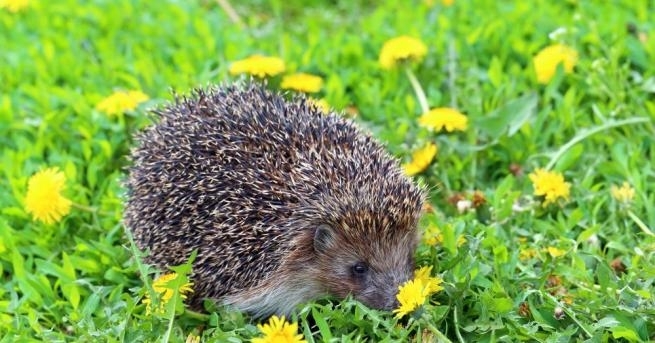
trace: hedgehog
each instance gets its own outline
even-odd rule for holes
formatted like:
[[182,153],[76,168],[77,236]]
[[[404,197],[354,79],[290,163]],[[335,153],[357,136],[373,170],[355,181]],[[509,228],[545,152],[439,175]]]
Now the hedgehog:
[[139,249],[147,251],[146,262],[160,268],[183,264],[195,250],[198,254],[192,265],[193,292],[186,301],[191,308],[202,311],[206,300],[260,317],[291,314],[299,305],[321,298],[343,299],[351,297],[372,308],[389,311],[397,306],[396,295],[400,285],[413,277],[415,251],[418,239],[417,225],[426,196],[425,189],[406,176],[399,164],[372,135],[336,113],[324,113],[308,99],[268,90],[266,86],[252,81],[197,89],[153,111],[156,122],[136,135],[137,146],[132,149],[126,182],[127,196],[123,222],[132,234]]

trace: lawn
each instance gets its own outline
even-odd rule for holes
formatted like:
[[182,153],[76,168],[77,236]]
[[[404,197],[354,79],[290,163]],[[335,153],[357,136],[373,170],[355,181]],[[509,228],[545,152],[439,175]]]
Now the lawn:
[[[123,185],[134,135],[157,119],[148,112],[197,87],[248,79],[248,68],[239,71],[239,62],[256,54],[279,59],[285,68],[265,76],[269,89],[296,92],[288,76],[300,72],[321,77],[309,96],[372,133],[400,160],[408,174],[431,191],[419,229],[423,237],[416,255],[417,267],[431,267],[431,282],[442,282],[407,311],[394,313],[371,309],[353,300],[321,299],[299,308],[288,321],[294,334],[309,342],[397,342],[520,342],[647,342],[655,339],[655,5],[650,1],[440,1],[232,1],[234,14],[225,9],[223,0],[100,0],[78,1],[0,0],[0,342],[64,341],[87,342],[239,342],[265,336],[263,324],[230,309],[214,307],[208,314],[186,311],[182,299],[189,265],[178,267],[175,282],[152,284],[161,272],[144,264],[121,222],[125,192]],[[171,299],[156,296],[167,289]]]

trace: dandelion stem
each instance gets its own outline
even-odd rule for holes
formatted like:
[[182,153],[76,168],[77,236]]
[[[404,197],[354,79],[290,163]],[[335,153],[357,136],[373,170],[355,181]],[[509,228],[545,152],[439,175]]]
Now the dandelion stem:
[[[124,232],[127,237],[130,244],[130,249],[133,256],[135,256],[135,261],[140,274],[142,280],[145,284],[150,286],[149,280],[147,277],[148,273],[146,268],[142,261],[142,253],[137,247],[132,234],[130,230],[128,230],[124,227]],[[151,298],[155,298],[155,294],[151,287],[149,286],[148,289],[150,292]]]
[[93,213],[97,213],[98,211],[98,209],[93,207],[82,205],[77,203],[73,203],[70,205],[75,208],[81,210]]
[[170,316],[167,330],[162,338],[162,342],[164,343],[168,343],[169,342],[173,327],[173,324],[175,316],[175,311],[172,311],[171,315]]
[[621,126],[647,122],[651,120],[646,117],[636,117],[623,120],[616,121],[612,121],[599,126],[588,129],[581,132],[560,148],[553,156],[545,168],[546,170],[550,170],[563,155],[573,146],[583,140],[597,133],[613,128]]
[[204,321],[208,321],[209,319],[209,315],[194,311],[187,309],[186,308],[184,313],[186,317],[188,317],[199,320]]
[[653,233],[643,221],[632,212],[633,211],[628,210],[627,213],[628,215],[644,233],[651,236],[655,237],[655,233]]
[[130,244],[130,250],[132,254],[135,258],[135,262],[141,278],[145,286],[147,286],[147,290],[151,299],[157,299],[157,296],[147,276],[148,272],[146,267],[143,263],[142,258],[143,253],[138,249],[134,240],[132,233],[123,226],[124,232],[127,237]]
[[457,63],[456,65],[457,57],[457,53],[455,48],[454,39],[451,38],[449,39],[448,52],[448,61],[447,65],[448,69],[448,86],[450,93],[450,106],[453,108],[457,108],[457,92],[455,82],[457,75]]
[[421,107],[422,112],[425,113],[429,111],[429,107],[428,103],[427,98],[423,89],[412,70],[408,65],[405,65],[405,71],[408,78],[414,90],[416,96],[418,100]]
[[230,3],[228,0],[216,0],[216,1],[223,10],[234,24],[236,24],[240,29],[244,29],[245,25],[241,19],[241,18],[234,8]]
[[459,321],[457,313],[457,310],[458,306],[456,305],[454,306],[453,307],[453,319],[455,332],[458,339],[460,343],[465,343],[465,341],[461,335],[461,334],[459,331]]

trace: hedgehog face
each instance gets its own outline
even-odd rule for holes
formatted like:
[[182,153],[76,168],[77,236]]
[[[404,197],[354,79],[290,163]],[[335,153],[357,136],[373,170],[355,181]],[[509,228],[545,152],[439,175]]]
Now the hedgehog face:
[[341,235],[336,232],[345,232],[340,229],[336,230],[323,224],[315,231],[314,240],[314,247],[318,256],[319,274],[320,282],[326,287],[329,294],[340,298],[344,298],[350,295],[368,306],[379,309],[390,310],[397,307],[397,301],[396,296],[399,285],[412,278],[414,267],[414,254],[417,243],[416,230],[398,230],[397,234],[376,239],[372,236],[364,237],[353,237],[349,235]]
[[[386,251],[379,251],[373,255],[364,258],[360,255],[358,259],[352,259],[349,265],[346,261],[344,266],[350,277],[347,287],[354,298],[371,307],[386,310],[391,310],[399,306],[396,297],[399,286],[412,277],[414,266],[414,250],[411,246],[411,240],[408,239],[403,242],[399,242],[405,247],[399,248],[398,245],[394,247],[382,248]],[[396,249],[396,253],[389,253]]]

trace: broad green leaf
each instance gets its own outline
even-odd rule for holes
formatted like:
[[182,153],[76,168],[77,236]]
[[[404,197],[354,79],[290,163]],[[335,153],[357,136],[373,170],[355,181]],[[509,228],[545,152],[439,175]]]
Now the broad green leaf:
[[75,269],[67,253],[63,251],[62,256],[62,269],[64,273],[64,276],[70,280],[76,280],[76,274]]
[[491,60],[489,68],[487,74],[492,85],[497,88],[501,85],[503,77],[503,68],[502,64],[500,60],[497,56],[493,56]]
[[501,313],[506,313],[512,310],[514,307],[512,299],[505,297],[500,297],[498,298],[494,298],[493,301],[491,309],[496,312]]
[[506,246],[502,245],[498,245],[498,246],[493,247],[494,259],[494,261],[497,265],[507,263],[508,259],[508,251]]
[[536,114],[538,97],[535,93],[529,93],[511,101],[491,112],[475,120],[474,126],[493,139],[496,140],[505,135],[509,137],[513,136],[530,118]]
[[572,147],[564,154],[561,157],[557,162],[554,169],[560,171],[565,171],[569,170],[577,163],[578,163],[581,157],[584,152],[584,148],[582,144],[577,144]]
[[598,284],[602,290],[606,289],[612,285],[610,285],[611,279],[611,275],[612,273],[608,266],[604,263],[599,263],[597,266],[596,270],[596,274],[598,279]]
[[75,282],[77,278],[75,270],[67,253],[65,251],[62,255],[62,269],[64,273],[64,277],[60,280],[61,284],[62,292],[66,298],[70,301],[74,309],[78,308],[80,300],[80,292]]
[[638,335],[634,330],[627,328],[623,326],[619,326],[610,329],[613,338],[618,339],[622,338],[627,340],[630,342],[636,342],[641,341],[641,340]]
[[321,339],[324,341],[328,341],[332,339],[332,334],[330,328],[330,327],[325,319],[316,309],[317,308],[312,308],[312,317],[315,321],[321,335]]

